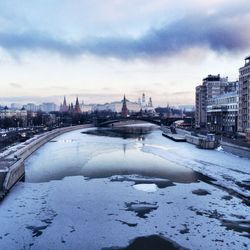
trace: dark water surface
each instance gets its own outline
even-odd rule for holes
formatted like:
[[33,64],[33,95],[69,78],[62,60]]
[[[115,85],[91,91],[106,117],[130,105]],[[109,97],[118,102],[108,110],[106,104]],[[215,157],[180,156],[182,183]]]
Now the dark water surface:
[[74,176],[79,175],[90,178],[99,178],[108,177],[116,175],[133,175],[149,177],[155,177],[169,180],[173,182],[184,183],[196,182],[201,177],[191,169],[162,158],[153,154],[144,152],[143,147],[152,134],[155,133],[158,128],[154,126],[137,126],[135,127],[124,127],[100,129],[93,129],[68,133],[57,138],[48,143],[32,155],[26,162],[26,182],[44,182],[52,180],[59,180],[67,176]]

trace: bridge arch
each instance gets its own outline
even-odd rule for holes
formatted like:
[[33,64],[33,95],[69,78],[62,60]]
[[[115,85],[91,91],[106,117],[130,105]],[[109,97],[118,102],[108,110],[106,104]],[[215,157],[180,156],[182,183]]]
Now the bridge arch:
[[103,127],[108,126],[112,124],[122,122],[137,121],[137,122],[139,121],[146,122],[156,125],[160,126],[161,124],[161,120],[159,118],[155,119],[149,118],[142,118],[129,117],[125,118],[120,118],[108,120],[97,123],[98,128],[99,127]]

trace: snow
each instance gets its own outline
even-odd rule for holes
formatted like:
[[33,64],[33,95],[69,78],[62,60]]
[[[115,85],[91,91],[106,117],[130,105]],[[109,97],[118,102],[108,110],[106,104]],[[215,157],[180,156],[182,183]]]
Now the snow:
[[250,160],[246,158],[242,158],[225,152],[222,150],[202,150],[195,147],[194,145],[186,143],[177,143],[170,140],[166,138],[161,138],[156,134],[154,139],[158,139],[157,140],[158,144],[164,144],[164,139],[168,146],[166,149],[152,146],[151,141],[153,138],[144,144],[142,151],[160,156],[173,162],[191,168],[196,171],[200,172],[216,180],[216,183],[221,186],[226,188],[230,188],[236,192],[245,196],[250,197],[250,191],[238,183],[244,184],[242,185],[249,183],[250,179]]
[[147,192],[151,193],[149,192],[156,192],[158,189],[156,184],[137,184],[132,186],[134,187],[134,188],[141,191]]
[[[183,246],[192,249],[246,249],[249,244],[249,238],[241,236],[245,233],[239,233],[232,230],[226,230],[222,225],[222,220],[238,221],[237,216],[243,217],[249,222],[249,208],[241,203],[239,199],[233,196],[231,200],[220,199],[227,193],[204,183],[181,184],[149,193],[136,190],[130,182],[111,182],[107,178],[87,180],[82,177],[67,177],[60,181],[53,181],[45,183],[19,183],[12,192],[1,204],[0,214],[1,220],[0,239],[0,249],[98,249],[115,246],[127,246],[128,242],[136,237],[155,234],[161,234]],[[157,208],[146,214],[146,218],[141,218],[133,211],[127,209],[128,203],[141,204],[146,207]],[[200,188],[208,190],[212,195],[198,196],[191,192]],[[41,234],[34,232],[34,228],[39,231],[39,226]],[[203,215],[195,215],[198,210]],[[127,226],[130,224],[138,224],[133,227]]]
[[[54,139],[55,143],[48,143],[26,161],[27,179],[39,181],[40,169],[48,179],[40,183],[18,183],[0,205],[0,216],[1,220],[0,235],[0,249],[89,249],[93,250],[111,247],[126,247],[135,237],[157,234],[169,239],[184,247],[195,250],[206,249],[250,249],[249,231],[250,225],[250,210],[240,197],[231,193],[229,189],[233,189],[237,193],[249,197],[249,190],[238,183],[247,183],[250,177],[249,160],[237,157],[219,150],[201,150],[190,144],[184,143],[177,143],[161,136],[161,131],[157,130],[148,136],[144,141],[132,139],[111,138],[83,135],[78,131],[71,132]],[[116,155],[120,156],[119,149],[124,156],[134,149],[139,151],[140,158],[149,155],[149,159],[154,155],[179,168],[188,167],[214,178],[213,182],[196,181],[185,183],[176,182],[165,187],[160,187],[156,184],[163,179],[136,175],[118,176],[109,176],[101,178],[88,178],[81,176],[77,176],[76,166],[80,166],[83,172],[85,167],[90,171],[95,158],[101,157],[104,164],[107,160]],[[54,180],[51,171],[57,174],[64,171],[67,164],[71,164],[69,172]],[[37,176],[29,176],[29,173],[37,171]],[[39,156],[47,160],[41,162]],[[202,190],[203,195],[199,195],[198,190]],[[123,153],[124,143],[126,147]]]
[[36,135],[29,139],[24,142],[18,143],[12,146],[10,146],[5,150],[1,153],[0,154],[0,158],[6,157],[12,155],[18,151],[19,150],[23,148],[27,145],[36,140],[42,136],[44,136],[44,134],[38,134],[40,135]]

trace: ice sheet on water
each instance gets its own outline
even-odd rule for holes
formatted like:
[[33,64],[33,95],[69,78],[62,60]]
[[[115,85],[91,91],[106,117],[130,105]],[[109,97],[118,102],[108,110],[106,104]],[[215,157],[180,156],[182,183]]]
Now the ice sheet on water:
[[159,189],[158,188],[156,184],[137,184],[132,186],[137,190],[138,190],[151,193],[151,192],[155,192]]

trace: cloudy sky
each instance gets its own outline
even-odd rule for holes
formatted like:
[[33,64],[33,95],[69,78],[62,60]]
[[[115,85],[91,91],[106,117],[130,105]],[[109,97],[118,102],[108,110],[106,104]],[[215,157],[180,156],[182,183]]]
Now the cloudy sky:
[[236,80],[238,76],[238,69],[243,65],[245,57],[250,54],[250,4],[249,0],[145,0],[35,0],[0,0],[0,104],[11,102],[32,102],[52,101],[59,102],[64,94],[72,101],[77,94],[87,103],[100,103],[112,100],[120,100],[125,92],[129,100],[136,100],[143,92],[152,97],[155,105],[178,104],[192,104],[194,100],[194,87],[201,83],[202,78],[209,74],[220,74],[224,76],[228,76],[230,80]]

